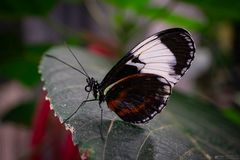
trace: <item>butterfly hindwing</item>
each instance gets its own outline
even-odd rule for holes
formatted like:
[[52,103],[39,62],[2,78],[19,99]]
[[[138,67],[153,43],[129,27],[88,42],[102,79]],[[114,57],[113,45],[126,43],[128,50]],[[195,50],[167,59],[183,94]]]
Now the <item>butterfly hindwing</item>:
[[107,92],[105,99],[107,103],[109,108],[113,111],[121,118],[125,121],[133,123],[142,123],[146,122],[154,117],[158,113],[163,109],[166,104],[168,98],[171,93],[171,86],[166,79],[157,75],[151,74],[135,74],[124,78],[115,83]]

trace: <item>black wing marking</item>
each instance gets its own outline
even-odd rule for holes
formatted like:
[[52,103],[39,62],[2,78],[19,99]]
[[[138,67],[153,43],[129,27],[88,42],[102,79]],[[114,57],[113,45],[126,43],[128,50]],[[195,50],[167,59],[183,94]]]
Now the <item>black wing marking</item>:
[[193,40],[191,38],[190,34],[186,31],[182,29],[178,28],[174,28],[160,32],[150,37],[138,45],[133,49],[131,51],[134,56],[134,58],[130,60],[125,64],[129,65],[136,66],[141,73],[147,73],[156,74],[165,77],[169,81],[172,86],[182,77],[190,66],[192,61],[194,58],[195,49]]

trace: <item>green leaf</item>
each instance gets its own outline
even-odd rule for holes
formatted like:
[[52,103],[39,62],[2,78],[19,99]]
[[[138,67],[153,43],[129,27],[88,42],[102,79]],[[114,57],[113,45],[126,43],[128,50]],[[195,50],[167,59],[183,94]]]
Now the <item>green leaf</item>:
[[0,73],[6,77],[15,79],[19,80],[24,83],[22,84],[29,85],[35,85],[39,80],[39,76],[37,73],[37,64],[30,62],[23,58],[15,58],[10,61],[8,62],[10,63],[5,63],[1,65]]
[[197,6],[205,12],[211,19],[218,20],[238,20],[239,22],[240,18],[239,10],[240,6],[240,1],[236,0],[221,1],[217,0],[200,0],[202,1],[196,0],[184,0],[185,2],[196,5]]
[[35,102],[31,101],[30,102],[26,102],[19,105],[15,107],[2,116],[1,119],[2,122],[11,122],[22,125],[26,126],[30,126],[32,123],[32,119],[35,108]]
[[[87,151],[90,155],[90,159],[153,159],[157,160],[162,159],[213,159],[217,156],[224,157],[231,155],[240,155],[240,129],[236,126],[225,119],[222,113],[212,107],[212,106],[193,97],[189,97],[174,93],[170,99],[170,101],[165,110],[148,123],[140,125],[133,125],[120,120],[115,113],[109,110],[105,103],[103,103],[103,133],[105,141],[101,139],[99,127],[101,123],[100,113],[100,109],[97,102],[89,102],[82,106],[76,114],[65,124],[73,133],[73,142],[78,145],[81,152]],[[48,93],[48,97],[55,112],[61,121],[69,117],[83,100],[85,100],[87,94],[84,88],[86,84],[86,78],[76,71],[56,60],[48,57],[43,57],[40,66],[40,70]],[[86,69],[90,76],[94,76],[98,80],[102,79],[110,67],[109,63],[100,57],[94,56],[82,49],[73,48],[79,60]],[[80,68],[76,61],[65,47],[57,47],[51,49],[46,53],[53,55],[74,66]]]
[[43,52],[48,48],[49,48],[49,45],[31,45],[33,46],[29,46],[21,53],[19,53],[15,50],[7,53],[10,53],[8,54],[1,54],[2,62],[0,65],[0,74],[5,77],[12,79],[18,80],[23,83],[23,84],[29,86],[33,86],[40,82],[39,81],[40,76],[37,72],[38,68],[38,64]]
[[1,0],[0,11],[0,18],[8,17],[6,18],[13,17],[20,17],[29,15],[36,16],[43,16],[45,15],[57,4],[58,0],[33,0],[35,1],[29,0],[20,0],[22,1],[16,0],[3,0],[2,2]]
[[227,107],[227,108],[223,110],[223,113],[225,116],[226,117],[231,121],[234,123],[238,124],[239,126],[240,124],[240,115],[239,111],[233,108]]
[[127,10],[131,10],[135,12],[136,14],[141,16],[145,16],[151,19],[156,20],[161,20],[174,25],[184,27],[190,29],[199,30],[205,27],[206,23],[205,25],[204,22],[198,21],[198,20],[174,13],[169,9],[166,7],[161,6],[159,5],[155,5],[151,4],[151,1],[147,0],[139,0],[141,1],[134,0],[130,1],[126,0],[116,1],[118,0],[107,0],[105,1],[119,8]]

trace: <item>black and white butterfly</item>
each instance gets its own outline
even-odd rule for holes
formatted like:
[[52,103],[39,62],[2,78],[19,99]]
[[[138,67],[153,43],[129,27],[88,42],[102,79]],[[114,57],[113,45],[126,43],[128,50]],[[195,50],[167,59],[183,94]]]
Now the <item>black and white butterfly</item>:
[[[45,55],[48,57],[53,58],[63,63],[85,75],[87,83],[85,90],[88,94],[85,101],[80,104],[78,108],[67,120],[72,117],[83,104],[90,101],[98,101],[101,108],[101,103],[106,101],[109,108],[117,114],[122,120],[132,123],[143,123],[147,122],[159,113],[160,113],[165,106],[174,86],[189,68],[194,58],[195,50],[195,46],[190,34],[186,30],[179,28],[172,28],[156,33],[137,45],[126,54],[107,74],[100,84],[93,78],[88,75],[81,64],[76,57],[73,52],[71,52],[83,70],[80,70],[66,63],[60,59],[51,55]],[[94,99],[88,99],[91,92],[93,93]]]

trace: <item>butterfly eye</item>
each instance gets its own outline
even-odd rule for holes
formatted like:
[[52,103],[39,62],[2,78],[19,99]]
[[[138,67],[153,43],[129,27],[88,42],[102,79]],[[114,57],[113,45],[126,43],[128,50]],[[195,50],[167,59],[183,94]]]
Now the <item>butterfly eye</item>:
[[85,88],[86,93],[87,92],[89,92],[93,89],[90,88],[92,88],[90,84],[88,84]]

